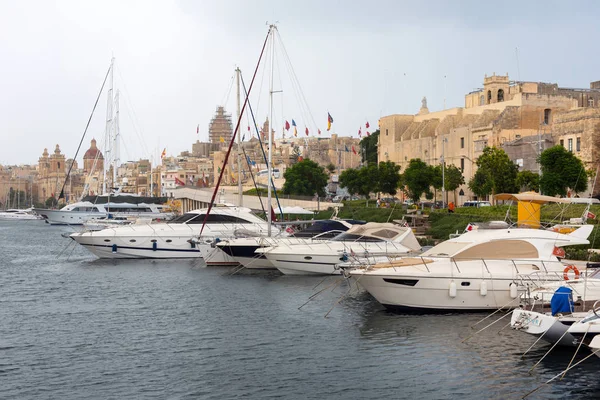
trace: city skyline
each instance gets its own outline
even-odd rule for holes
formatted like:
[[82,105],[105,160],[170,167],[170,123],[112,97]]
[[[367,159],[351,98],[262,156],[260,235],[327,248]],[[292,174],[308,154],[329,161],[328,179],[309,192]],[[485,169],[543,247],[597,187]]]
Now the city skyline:
[[[0,81],[5,91],[0,108],[1,112],[3,145],[0,151],[0,164],[35,164],[45,148],[52,149],[59,143],[64,154],[73,157],[112,56],[117,57],[116,84],[122,91],[121,124],[124,141],[122,161],[153,157],[157,162],[164,147],[170,155],[191,149],[192,142],[208,140],[208,125],[218,105],[224,105],[227,112],[235,116],[235,88],[229,90],[236,65],[241,68],[248,86],[267,28],[265,21],[278,22],[279,32],[310,111],[303,110],[290,86],[284,86],[273,125],[277,129],[283,120],[295,118],[300,136],[308,126],[312,136],[318,128],[326,138],[331,133],[357,138],[358,128],[368,122],[376,130],[378,117],[394,114],[416,114],[425,95],[431,111],[464,105],[464,94],[481,86],[484,74],[509,74],[512,80],[556,82],[563,87],[587,87],[600,76],[595,75],[596,57],[587,50],[587,38],[595,37],[599,30],[592,18],[599,7],[591,2],[578,3],[579,9],[559,2],[508,3],[501,8],[469,1],[452,4],[431,1],[426,4],[383,2],[374,5],[308,2],[301,4],[267,2],[214,4],[185,1],[155,2],[58,2],[53,4],[33,1],[0,4],[0,49],[5,58]],[[91,138],[102,140],[107,101],[103,95],[77,160],[81,159]],[[259,126],[268,115],[264,77],[259,76],[252,103]],[[328,111],[334,120],[331,132],[326,132]],[[555,22],[560,15],[560,27]]]

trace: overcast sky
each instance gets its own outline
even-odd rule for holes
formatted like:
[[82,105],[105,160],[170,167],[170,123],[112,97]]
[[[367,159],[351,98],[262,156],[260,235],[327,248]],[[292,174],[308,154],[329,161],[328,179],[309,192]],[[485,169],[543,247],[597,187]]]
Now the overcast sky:
[[[312,134],[319,128],[325,133],[328,110],[334,119],[332,133],[357,137],[358,128],[368,122],[376,128],[379,116],[399,113],[416,114],[425,95],[431,112],[443,108],[445,97],[447,107],[464,106],[464,94],[482,86],[484,74],[510,74],[511,79],[554,82],[566,87],[589,87],[589,81],[600,80],[596,43],[600,29],[597,19],[600,9],[596,2],[508,1],[491,3],[479,1],[226,1],[126,1],[20,1],[0,0],[0,53],[2,58],[0,80],[0,164],[35,164],[46,146],[51,153],[57,143],[68,157],[73,157],[113,54],[116,58],[115,87],[121,90],[122,161],[157,156],[166,146],[168,155],[191,149],[192,142],[208,139],[208,125],[218,104],[223,104],[229,113],[235,113],[235,86],[230,90],[234,68],[239,65],[248,86],[268,29],[265,23],[277,21],[279,34],[292,68],[288,66],[280,42],[275,43],[274,90],[283,92],[274,95],[274,127],[280,131],[284,120],[295,119],[300,135],[307,126]],[[260,68],[251,103],[261,125],[267,115],[269,67]],[[77,160],[81,159],[92,137],[102,142],[107,97],[103,94]],[[294,72],[300,88],[291,83]],[[246,132],[248,123],[245,117],[241,120]]]

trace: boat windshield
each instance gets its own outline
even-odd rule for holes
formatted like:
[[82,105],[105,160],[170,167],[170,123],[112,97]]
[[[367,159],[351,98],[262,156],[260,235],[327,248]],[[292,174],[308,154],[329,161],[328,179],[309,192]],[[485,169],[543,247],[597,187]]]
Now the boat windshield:
[[[221,223],[222,224],[247,224],[251,222],[237,216],[218,214],[209,214],[206,223],[209,224]],[[205,218],[205,214],[198,214],[186,213],[168,222],[170,224],[202,224]]]
[[346,233],[341,233],[341,234],[332,239],[332,241],[351,241],[372,242],[383,242],[384,240],[385,239],[369,236],[352,234],[345,232]]
[[442,257],[451,256],[455,254],[461,250],[465,247],[471,244],[467,242],[459,242],[445,241],[433,247],[422,254],[423,257],[432,256],[437,256]]

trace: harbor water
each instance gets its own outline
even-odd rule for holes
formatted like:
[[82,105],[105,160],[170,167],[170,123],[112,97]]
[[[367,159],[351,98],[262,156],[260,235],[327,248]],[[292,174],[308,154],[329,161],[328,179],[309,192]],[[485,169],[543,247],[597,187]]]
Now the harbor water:
[[[525,357],[520,356],[534,343],[535,338],[506,328],[509,316],[464,342],[476,330],[469,328],[486,314],[402,315],[386,312],[369,294],[354,291],[336,304],[349,288],[339,277],[304,277],[282,276],[275,272],[230,274],[230,269],[208,268],[198,260],[98,260],[60,234],[73,228],[49,226],[40,221],[0,222],[0,398],[11,399],[205,399],[245,398],[352,399],[404,398],[409,399],[497,399],[520,398],[566,368],[575,349],[555,349],[529,374],[530,370],[551,347],[540,342]],[[593,357],[531,395],[529,399],[598,398],[600,391],[597,375],[600,363]],[[299,309],[316,291],[331,286]],[[576,361],[589,354],[582,350]],[[477,326],[484,327],[492,318]]]

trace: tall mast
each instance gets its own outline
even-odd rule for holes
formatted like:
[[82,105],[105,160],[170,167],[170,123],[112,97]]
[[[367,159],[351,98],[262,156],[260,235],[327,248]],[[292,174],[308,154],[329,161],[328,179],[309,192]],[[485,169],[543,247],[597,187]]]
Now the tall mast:
[[114,127],[113,133],[114,132],[112,148],[113,154],[113,187],[116,187],[117,181],[117,168],[120,162],[120,148],[119,144],[120,138],[119,115],[119,89],[116,92],[114,103],[115,106]]
[[268,142],[268,176],[267,180],[268,190],[268,206],[267,210],[268,234],[269,238],[271,235],[272,213],[272,190],[271,186],[272,168],[272,142],[271,127],[273,119],[273,81],[274,73],[273,69],[274,63],[274,30],[276,29],[275,25],[270,25],[271,41],[271,67],[270,88],[269,111],[270,115],[267,128]]
[[[242,180],[241,151],[241,135],[238,130],[237,139],[237,154],[238,186],[238,204],[240,207],[243,206]],[[241,72],[238,66],[235,71],[236,71],[237,97],[237,112],[238,126],[242,126],[239,122],[241,118],[240,92],[240,76]]]
[[113,104],[114,64],[114,56],[111,60],[110,73],[110,81],[107,98],[107,109],[106,122],[104,144],[104,154],[105,156],[103,168],[103,194],[107,192],[107,176],[108,166],[110,165],[110,161],[112,157],[112,153],[110,149],[111,141],[112,134],[111,133],[112,128],[113,108]]

